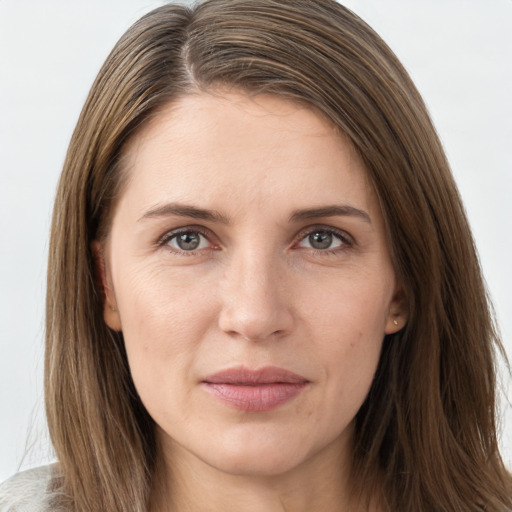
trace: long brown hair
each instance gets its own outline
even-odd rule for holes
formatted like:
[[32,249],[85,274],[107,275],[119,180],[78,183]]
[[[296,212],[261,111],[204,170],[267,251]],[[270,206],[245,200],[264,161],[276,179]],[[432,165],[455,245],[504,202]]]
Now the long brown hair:
[[410,318],[404,331],[386,337],[379,366],[370,393],[357,416],[354,455],[354,480],[380,497],[384,511],[503,511],[512,509],[512,483],[498,452],[495,411],[495,352],[501,351],[468,223],[443,150],[423,102],[402,65],[378,35],[353,13],[332,0],[206,0],[191,8],[169,4],[146,15],[126,32],[105,62],[91,90],[70,143],[55,202],[49,256],[45,376],[46,406],[50,432],[61,469],[61,497],[70,511],[146,511],[156,456],[153,422],[139,400],[130,376],[121,334],[109,330],[104,323],[101,287],[97,287],[91,242],[107,235],[112,211],[123,186],[123,147],[142,125],[164,105],[192,91],[225,88],[278,95],[310,105],[331,120],[348,137],[363,159],[380,201],[396,273],[407,291]]

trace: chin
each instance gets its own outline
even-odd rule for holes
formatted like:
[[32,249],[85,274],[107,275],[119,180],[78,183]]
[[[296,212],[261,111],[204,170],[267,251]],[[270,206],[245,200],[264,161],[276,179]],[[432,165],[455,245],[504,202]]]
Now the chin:
[[254,449],[236,450],[230,449],[216,455],[210,454],[203,460],[209,465],[224,473],[237,476],[258,477],[273,477],[287,473],[298,467],[307,458],[307,454],[300,454],[297,449],[291,452],[288,450],[284,451],[279,447],[275,447],[271,449]]
[[315,464],[316,455],[329,453],[333,455],[340,452],[339,437],[333,440],[331,436],[309,436],[298,429],[294,431],[278,429],[266,429],[261,427],[257,429],[232,429],[216,437],[211,438],[216,440],[208,446],[203,445],[200,452],[195,453],[207,464],[225,473],[233,475],[246,476],[274,477],[288,473],[310,463]]

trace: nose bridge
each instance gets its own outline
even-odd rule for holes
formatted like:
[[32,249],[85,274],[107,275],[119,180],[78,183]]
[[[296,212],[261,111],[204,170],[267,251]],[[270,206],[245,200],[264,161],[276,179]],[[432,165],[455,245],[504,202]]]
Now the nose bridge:
[[219,325],[223,331],[251,340],[262,340],[276,334],[282,335],[291,329],[292,319],[291,306],[286,296],[286,273],[281,260],[272,251],[265,248],[251,246],[235,252],[230,259],[226,266],[222,286],[222,310],[220,314]]

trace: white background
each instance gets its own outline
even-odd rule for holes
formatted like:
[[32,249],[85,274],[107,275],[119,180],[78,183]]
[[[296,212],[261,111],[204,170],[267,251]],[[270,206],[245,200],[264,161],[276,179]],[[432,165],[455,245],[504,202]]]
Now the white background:
[[[0,0],[0,481],[19,469],[47,462],[52,459],[45,429],[42,398],[44,289],[49,220],[54,191],[71,133],[88,90],[100,66],[117,39],[141,15],[165,2],[137,0],[90,0],[83,2],[64,0]],[[344,2],[377,30],[407,67],[426,101],[445,147],[467,208],[480,253],[485,275],[494,301],[508,353],[512,358],[512,171],[512,0],[431,0],[427,2],[413,2],[409,0],[351,0]],[[512,389],[509,378],[504,378],[504,387],[508,389],[509,402],[504,402],[503,451],[507,463],[512,467]]]

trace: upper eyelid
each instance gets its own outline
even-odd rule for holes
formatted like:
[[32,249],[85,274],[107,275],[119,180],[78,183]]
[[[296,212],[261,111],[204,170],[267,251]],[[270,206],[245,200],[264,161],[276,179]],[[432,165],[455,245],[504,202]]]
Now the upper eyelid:
[[354,237],[346,231],[342,229],[331,226],[319,224],[308,226],[299,231],[295,239],[296,240],[302,240],[311,233],[315,231],[324,231],[332,233],[337,236],[351,243],[355,243]]
[[210,230],[201,226],[185,226],[169,230],[157,238],[156,243],[159,246],[164,244],[181,233],[192,232],[196,232],[208,239],[212,243],[213,243],[211,239],[213,234]]

